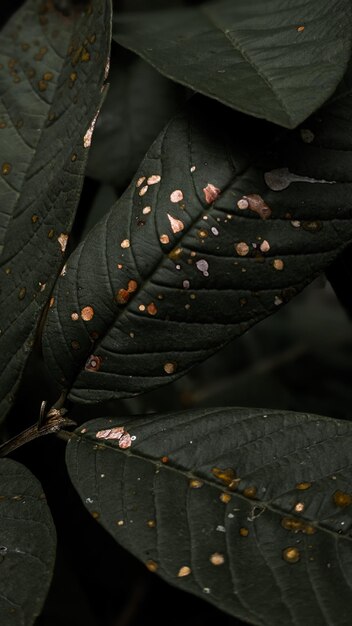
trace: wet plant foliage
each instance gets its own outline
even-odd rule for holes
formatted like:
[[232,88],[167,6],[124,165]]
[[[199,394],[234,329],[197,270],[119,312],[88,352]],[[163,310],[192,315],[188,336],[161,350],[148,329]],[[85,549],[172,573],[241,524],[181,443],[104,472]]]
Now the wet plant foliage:
[[0,626],[141,626],[147,622],[177,626],[240,626],[246,623],[261,626],[350,626],[352,607],[352,427],[350,422],[352,358],[350,271],[352,235],[352,79],[351,52],[352,10],[349,0],[194,1],[88,0],[21,0],[1,9],[0,63]]

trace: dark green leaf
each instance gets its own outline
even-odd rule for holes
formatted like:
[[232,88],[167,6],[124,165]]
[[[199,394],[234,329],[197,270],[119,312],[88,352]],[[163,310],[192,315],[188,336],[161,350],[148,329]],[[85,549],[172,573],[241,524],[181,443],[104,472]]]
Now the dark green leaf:
[[[67,464],[74,484],[89,511],[119,542],[169,582],[213,602],[222,609],[252,624],[275,626],[303,624],[349,626],[352,607],[352,516],[352,429],[350,423],[305,414],[247,409],[206,409],[126,421],[97,420],[76,431],[67,448]],[[117,426],[124,426],[124,438],[117,439]]]
[[248,114],[264,118],[289,128],[295,127],[323,104],[333,92],[346,70],[351,48],[351,6],[349,0],[306,0],[301,2],[274,0],[223,0],[222,2],[208,3],[192,9],[176,9],[172,11],[123,15],[117,14],[114,20],[113,35],[117,42],[136,52],[165,75],[200,92]]
[[101,184],[96,193],[88,213],[84,222],[82,233],[80,233],[81,240],[85,238],[91,229],[105,216],[108,211],[110,206],[116,202],[118,198],[117,194],[113,186],[106,184]]
[[[1,413],[6,413],[28,354],[32,347],[34,330],[62,262],[63,253],[79,197],[85,166],[87,151],[83,144],[83,139],[101,103],[105,69],[110,47],[109,28],[111,13],[110,1],[96,0],[84,14],[81,9],[66,17],[53,8],[53,3],[40,0],[28,0],[9,22],[1,34],[0,43],[1,78],[0,83],[0,182],[1,212],[0,220],[1,280],[0,306],[1,310],[0,329]],[[86,135],[85,144],[90,143]]]
[[113,55],[109,78],[109,90],[97,122],[87,167],[87,174],[93,178],[110,183],[123,190],[130,181],[150,145],[155,139],[165,124],[178,110],[185,99],[185,90],[162,76],[149,65],[131,53],[119,47]]
[[0,614],[1,626],[31,626],[40,612],[50,585],[55,559],[56,538],[55,527],[40,484],[34,476],[25,467],[14,461],[1,458],[0,463]]
[[351,201],[352,95],[338,101],[316,117],[301,131],[283,131],[267,123],[235,113],[210,100],[194,98],[184,115],[174,118],[152,147],[128,190],[70,258],[55,291],[55,302],[49,313],[44,331],[44,354],[51,373],[63,387],[72,388],[70,397],[75,401],[92,402],[137,394],[172,380],[277,309],[325,269],[352,239]]

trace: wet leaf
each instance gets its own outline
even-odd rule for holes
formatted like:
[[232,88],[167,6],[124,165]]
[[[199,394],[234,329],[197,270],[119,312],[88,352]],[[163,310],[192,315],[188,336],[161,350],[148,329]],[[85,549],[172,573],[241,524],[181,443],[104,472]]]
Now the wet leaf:
[[0,233],[1,310],[0,327],[1,414],[7,413],[25,362],[33,344],[34,331],[64,257],[64,251],[78,201],[85,167],[87,151],[83,144],[83,139],[101,103],[105,68],[109,52],[110,1],[96,0],[84,13],[80,7],[67,16],[55,10],[52,1],[28,0],[1,32],[0,123],[0,196],[1,200]]
[[[67,463],[71,478],[87,509],[117,541],[170,583],[199,596],[246,622],[270,626],[294,625],[299,623],[341,626],[349,626],[352,606],[350,587],[352,578],[351,517],[352,493],[351,424],[323,417],[280,411],[229,409],[205,409],[157,416],[88,422],[77,430],[67,448]],[[120,439],[112,438],[120,425],[132,438],[130,447],[123,449]]]
[[56,536],[54,524],[40,484],[27,468],[13,460],[1,459],[0,465],[0,613],[2,626],[31,626],[40,612],[50,585],[55,560]]
[[327,267],[352,239],[350,166],[352,129],[350,114],[352,100],[351,96],[340,100],[311,119],[303,129],[288,131],[234,112],[212,101],[198,97],[191,101],[184,114],[173,119],[151,148],[128,190],[68,260],[65,275],[59,278],[44,330],[44,355],[51,373],[62,387],[71,388],[70,399],[80,402],[90,402],[134,395],[149,390],[176,378],[262,319],[277,310]]
[[113,37],[116,41],[137,53],[159,70],[162,74],[241,111],[292,128],[296,126],[322,105],[333,92],[344,74],[350,56],[351,36],[351,7],[348,0],[289,2],[252,0],[225,0],[203,4],[195,8],[126,15],[117,14],[114,19]]

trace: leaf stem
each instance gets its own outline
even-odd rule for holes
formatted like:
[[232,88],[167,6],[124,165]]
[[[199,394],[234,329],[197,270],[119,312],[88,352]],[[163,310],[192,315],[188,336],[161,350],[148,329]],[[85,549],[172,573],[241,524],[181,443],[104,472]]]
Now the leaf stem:
[[[58,433],[64,427],[76,426],[75,422],[66,416],[67,410],[62,406],[66,396],[62,394],[59,399],[48,412],[44,416],[45,407],[45,403],[42,403],[40,416],[38,422],[29,427],[0,446],[0,457],[6,456],[22,446],[40,437],[50,434]],[[70,435],[67,432],[65,436]]]

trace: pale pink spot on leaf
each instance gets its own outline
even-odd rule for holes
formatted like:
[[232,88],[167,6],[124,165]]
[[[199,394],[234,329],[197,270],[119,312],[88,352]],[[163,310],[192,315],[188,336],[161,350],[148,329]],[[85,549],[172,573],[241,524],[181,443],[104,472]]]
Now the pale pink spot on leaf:
[[159,175],[151,175],[147,180],[147,184],[149,185],[153,185],[159,183],[161,180],[161,176]]
[[184,223],[180,220],[175,218],[169,214],[167,214],[167,216],[169,220],[171,227],[171,231],[172,229],[173,233],[177,233],[183,230],[184,228]]
[[177,203],[183,200],[184,196],[183,197],[183,193],[181,190],[177,189],[178,190],[174,190],[170,195],[170,201],[173,203]]
[[208,183],[206,187],[203,190],[207,204],[209,204],[213,203],[221,192],[221,190],[210,183]]

